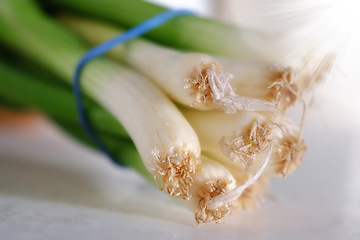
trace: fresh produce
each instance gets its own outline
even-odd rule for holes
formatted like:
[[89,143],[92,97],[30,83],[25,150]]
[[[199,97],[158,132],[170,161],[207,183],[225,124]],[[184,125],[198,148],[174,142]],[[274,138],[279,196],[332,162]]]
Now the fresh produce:
[[[81,76],[86,111],[96,132],[108,148],[117,162],[135,169],[171,196],[180,199],[194,213],[195,219],[199,224],[222,221],[231,211],[256,207],[268,181],[271,177],[284,177],[296,170],[300,164],[306,147],[302,137],[303,125],[296,127],[292,121],[284,117],[283,113],[301,98],[301,88],[293,80],[291,67],[270,68],[276,65],[277,57],[250,45],[254,39],[261,39],[261,34],[236,28],[217,21],[193,16],[180,16],[145,35],[159,41],[155,43],[140,38],[132,40],[116,48],[110,55],[115,60],[102,56],[93,60],[85,67]],[[0,45],[8,53],[16,53],[16,59],[3,56],[0,62],[0,103],[9,107],[33,108],[45,114],[67,132],[80,141],[94,147],[81,130],[71,88],[75,68],[79,60],[90,48],[89,44],[96,45],[122,31],[120,26],[114,26],[89,18],[69,15],[69,11],[85,13],[89,17],[99,17],[130,28],[164,10],[164,8],[140,1],[107,0],[103,1],[67,1],[3,0],[0,6]],[[28,72],[30,65],[35,67],[40,74]],[[44,6],[54,15],[49,15],[42,10]],[[59,8],[67,14],[57,15]],[[121,8],[124,14],[118,13]],[[17,58],[22,64],[16,63]]]

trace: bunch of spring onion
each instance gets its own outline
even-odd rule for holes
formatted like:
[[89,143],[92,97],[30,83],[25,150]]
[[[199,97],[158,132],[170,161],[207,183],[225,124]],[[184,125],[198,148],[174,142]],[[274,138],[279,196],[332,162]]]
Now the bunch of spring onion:
[[[300,97],[300,90],[293,78],[294,72],[288,67],[274,66],[273,63],[253,62],[248,60],[270,60],[271,53],[264,53],[251,46],[248,38],[261,39],[261,34],[243,30],[212,20],[191,16],[181,16],[150,32],[151,39],[161,39],[163,43],[187,50],[186,52],[156,44],[144,39],[134,39],[120,46],[110,53],[114,60],[104,57],[100,57],[90,62],[82,74],[82,84],[85,97],[86,110],[96,131],[119,162],[135,169],[145,176],[151,175],[157,185],[171,196],[182,200],[194,213],[196,221],[200,224],[220,221],[233,210],[255,207],[265,188],[269,178],[286,176],[295,170],[301,162],[305,148],[300,129],[281,114]],[[2,46],[19,55],[22,61],[33,64],[55,78],[20,72],[23,67],[7,59],[0,61],[0,102],[9,105],[35,108],[47,115],[66,131],[81,141],[89,143],[78,122],[75,106],[70,88],[56,81],[70,85],[76,64],[89,48],[89,44],[95,45],[122,31],[121,26],[112,26],[105,23],[68,15],[52,18],[43,12],[42,7],[32,0],[3,0],[0,6],[0,41]],[[131,27],[165,9],[145,2],[109,0],[105,1],[66,1],[48,1],[50,10],[53,4],[59,4],[65,9],[75,10]],[[193,52],[205,52],[219,54],[221,58]],[[236,42],[236,49],[232,49],[231,42]],[[239,60],[227,59],[223,57],[235,57]],[[119,9],[125,13],[119,15]]]

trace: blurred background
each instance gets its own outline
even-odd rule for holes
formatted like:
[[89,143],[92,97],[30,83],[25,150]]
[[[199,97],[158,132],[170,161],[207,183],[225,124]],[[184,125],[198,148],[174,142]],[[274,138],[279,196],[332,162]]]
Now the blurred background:
[[[132,170],[115,168],[105,157],[79,144],[60,131],[45,118],[31,113],[16,120],[7,114],[0,116],[0,231],[1,239],[94,239],[136,239],[140,238],[157,239],[360,239],[360,124],[359,50],[358,13],[360,9],[357,1],[341,1],[345,8],[334,1],[228,0],[189,0],[175,1],[155,0],[168,7],[190,9],[202,15],[217,18],[234,24],[287,35],[297,51],[288,54],[301,58],[305,48],[323,48],[325,52],[334,52],[338,58],[327,78],[309,98],[310,104],[307,114],[304,136],[308,146],[303,165],[299,170],[285,180],[273,180],[259,210],[235,214],[226,219],[226,224],[209,225],[196,229],[192,214],[178,202],[159,191]],[[294,119],[300,119],[301,106],[297,106],[288,113]]]

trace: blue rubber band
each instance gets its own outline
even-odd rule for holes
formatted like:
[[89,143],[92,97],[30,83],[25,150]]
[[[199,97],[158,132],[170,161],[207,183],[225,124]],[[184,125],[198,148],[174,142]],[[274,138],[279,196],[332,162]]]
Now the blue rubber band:
[[138,37],[151,30],[163,24],[169,20],[180,15],[194,15],[194,13],[190,11],[186,10],[167,10],[143,22],[131,29],[126,31],[119,35],[95,47],[90,50],[81,58],[76,67],[73,78],[73,91],[76,103],[76,105],[80,122],[84,130],[92,140],[99,149],[102,152],[114,163],[121,166],[125,166],[117,160],[111,154],[104,143],[100,139],[95,132],[89,121],[88,117],[85,110],[82,98],[82,94],[80,82],[81,78],[80,78],[83,67],[90,61],[95,58],[107,52],[116,46],[122,43],[132,39]]

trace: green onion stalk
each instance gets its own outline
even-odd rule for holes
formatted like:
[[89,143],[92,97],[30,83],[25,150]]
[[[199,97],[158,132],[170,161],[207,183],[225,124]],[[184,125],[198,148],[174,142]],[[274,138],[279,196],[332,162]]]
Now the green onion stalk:
[[[284,44],[280,41],[278,36],[273,36],[260,32],[241,28],[211,19],[192,15],[183,15],[171,20],[159,27],[149,32],[145,36],[162,44],[176,48],[191,51],[208,53],[208,54],[221,56],[238,59],[271,61],[272,62],[278,63],[284,58]],[[103,19],[120,25],[127,28],[131,28],[148,19],[166,10],[164,7],[148,2],[137,0],[128,1],[126,0],[106,0],[102,1],[92,0],[81,0],[77,1],[65,0],[51,0],[42,2],[55,10],[63,9],[62,10],[74,12]]]
[[[108,55],[114,59],[130,65],[157,83],[173,100],[196,109],[207,110],[214,108],[219,108],[232,113],[237,110],[277,112],[270,102],[283,112],[296,102],[297,97],[291,90],[298,91],[298,86],[292,82],[291,68],[278,67],[262,62],[243,61],[224,59],[217,60],[205,54],[193,53],[184,53],[158,45],[145,39],[137,38],[119,46],[108,52]],[[98,45],[123,32],[123,29],[104,22],[68,15],[61,15],[58,20],[71,30],[78,34],[86,41],[93,45]]]

